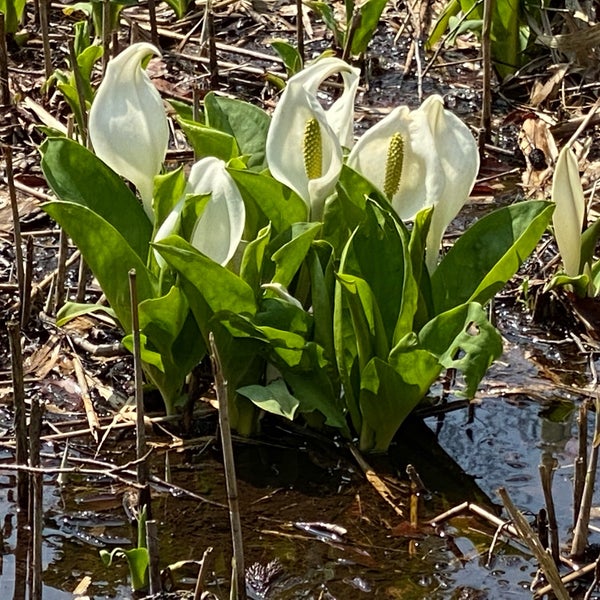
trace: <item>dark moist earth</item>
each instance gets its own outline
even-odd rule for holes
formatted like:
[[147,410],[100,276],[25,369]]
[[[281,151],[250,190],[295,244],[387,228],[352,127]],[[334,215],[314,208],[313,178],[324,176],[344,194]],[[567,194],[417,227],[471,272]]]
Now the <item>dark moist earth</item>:
[[[494,514],[501,514],[497,489],[504,485],[519,508],[530,517],[545,506],[537,469],[540,462],[555,466],[553,490],[562,544],[567,544],[572,520],[572,466],[577,453],[576,410],[590,398],[597,357],[596,345],[571,315],[569,300],[540,296],[545,269],[556,253],[546,242],[494,305],[497,324],[506,339],[504,356],[491,368],[471,409],[439,413],[443,382],[433,388],[429,400],[438,416],[411,419],[400,432],[387,457],[370,457],[371,467],[390,491],[395,510],[368,480],[341,440],[326,438],[282,422],[264,419],[264,435],[258,440],[236,440],[235,449],[249,593],[252,598],[513,599],[532,597],[529,587],[538,567],[524,546],[502,539],[490,550],[495,526],[467,512],[434,530],[426,521],[467,500]],[[52,312],[47,282],[35,296],[22,339],[26,395],[45,404],[41,463],[49,469],[59,466],[69,438],[67,466],[75,471],[60,477],[51,472],[44,476],[43,553],[43,598],[49,600],[77,597],[131,598],[127,571],[122,559],[108,569],[101,564],[98,549],[131,548],[137,538],[127,507],[134,497],[135,465],[116,478],[105,473],[112,465],[134,460],[135,441],[130,417],[113,418],[132,391],[131,359],[127,356],[94,357],[81,348],[81,338],[95,346],[118,342],[120,334],[101,322],[83,321],[67,333],[56,330],[40,312]],[[200,561],[209,547],[205,588],[220,598],[228,598],[231,546],[224,480],[214,411],[204,401],[185,436],[177,423],[157,423],[148,430],[153,487],[152,516],[158,523],[160,565],[166,589],[192,595]],[[403,3],[388,6],[363,67],[364,78],[356,112],[360,131],[402,102],[416,107],[421,97],[441,92],[448,106],[477,129],[481,99],[479,48],[475,39],[467,37],[442,52],[438,61],[422,76],[431,56],[423,52],[429,9],[420,30]],[[56,228],[38,207],[46,192],[37,152],[50,116],[66,124],[68,109],[57,91],[43,92],[44,75],[41,40],[29,6],[25,26],[30,38],[22,47],[9,40],[9,72],[12,97],[17,104],[1,108],[0,134],[12,150],[22,232],[32,243],[34,284],[39,286],[56,267],[58,237]],[[218,89],[271,109],[278,94],[265,77],[266,71],[284,74],[268,43],[276,37],[294,41],[295,9],[292,5],[239,2],[215,4],[218,59],[238,66],[220,67]],[[480,215],[532,193],[515,185],[532,162],[519,151],[520,126],[528,110],[516,110],[537,83],[546,81],[547,56],[493,94],[493,131],[472,202],[457,219],[449,240]],[[157,14],[163,58],[148,68],[164,98],[191,101],[193,86],[208,90],[208,68],[200,61],[197,29],[184,46],[179,45],[203,17],[200,8],[178,23],[162,4]],[[14,465],[11,366],[6,324],[17,316],[13,230],[7,188],[0,189],[0,399],[0,450],[4,464]],[[19,527],[15,499],[15,470],[0,471],[0,517],[4,518],[0,598],[23,598],[32,576],[26,572],[28,523]],[[50,7],[52,68],[66,68],[67,43],[78,15],[66,17],[58,4]],[[95,410],[104,425],[114,420],[116,427],[99,442],[86,435],[60,434],[88,428],[82,398],[87,393],[75,373],[79,360]],[[120,42],[148,37],[146,7],[126,8],[119,33]],[[584,93],[569,99],[570,114],[551,95],[538,107],[566,123],[594,99]],[[327,29],[309,12],[312,29],[306,36],[307,57],[315,57],[333,43]],[[424,484],[417,496],[419,524],[409,525],[409,481],[405,471],[412,464]],[[173,163],[192,156],[179,137],[170,154]],[[565,79],[567,85],[585,85],[585,76],[577,72]],[[76,263],[67,276],[72,295],[77,279]],[[90,281],[85,296],[94,301],[100,293]],[[591,582],[585,581],[574,593],[582,597]],[[592,159],[599,148],[592,137]],[[451,393],[446,400],[462,405]]]

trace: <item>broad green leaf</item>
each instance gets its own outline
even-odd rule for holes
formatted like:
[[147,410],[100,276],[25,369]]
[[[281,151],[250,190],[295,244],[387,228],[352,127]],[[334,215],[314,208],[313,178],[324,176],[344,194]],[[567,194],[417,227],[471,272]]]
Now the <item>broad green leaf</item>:
[[544,291],[548,291],[560,287],[571,286],[576,295],[582,298],[588,295],[588,291],[590,286],[590,274],[584,273],[575,277],[571,277],[563,273],[553,276],[551,280],[545,286]]
[[155,228],[159,227],[185,193],[186,181],[182,166],[177,169],[155,177],[152,208],[155,216]]
[[160,297],[147,299],[139,303],[138,308],[140,330],[150,339],[152,343],[161,354],[166,356],[170,355],[175,341],[181,332],[189,311],[189,306],[186,298],[178,286],[172,286],[168,293]]
[[284,40],[274,40],[270,44],[283,61],[288,77],[292,76],[298,72],[303,68],[303,60],[296,47]]
[[240,100],[219,95],[209,91],[204,100],[205,113],[207,125],[226,133],[233,135],[242,154],[249,156],[248,167],[259,171],[266,168],[265,148],[267,132],[270,124],[270,116],[263,110],[256,106]]
[[[145,335],[140,334],[140,356],[145,368],[151,366],[158,370],[160,374],[158,377],[165,374],[165,368],[162,355],[157,351]],[[124,347],[133,353],[133,334],[125,335],[122,341]],[[167,413],[171,414],[170,409],[168,411],[169,403],[165,402],[167,409]]]
[[249,243],[244,250],[240,268],[240,276],[255,292],[257,300],[262,293],[260,286],[262,281],[263,263],[268,245],[270,241],[271,229],[270,224],[260,231],[256,239]]
[[447,30],[448,30],[450,18],[460,13],[461,7],[459,0],[450,0],[447,4],[438,18],[430,35],[426,43],[426,49],[429,50],[439,41]]
[[61,225],[79,249],[84,259],[97,279],[102,289],[125,331],[131,332],[131,314],[129,290],[129,270],[136,269],[136,275],[138,299],[142,301],[155,296],[155,282],[142,261],[120,233],[107,221],[87,207],[79,204],[55,201],[42,205],[43,210]]
[[355,276],[342,273],[338,273],[337,280],[342,289],[342,295],[347,303],[354,333],[358,359],[361,372],[372,357],[376,356],[384,360],[388,357],[389,348],[387,337],[379,307],[372,291],[365,280]]
[[[103,50],[102,46],[94,45],[90,45],[79,53],[77,56],[77,67],[80,73],[83,86],[84,96],[85,100],[91,103],[93,96],[93,90],[90,81],[92,72],[95,64],[103,56]],[[75,81],[73,77],[73,85]]]
[[491,28],[492,56],[495,67],[502,78],[514,72],[522,62],[521,54],[527,44],[521,44],[521,28],[527,24],[522,22],[522,2],[518,0],[495,0],[493,7],[493,12]]
[[365,53],[378,25],[383,10],[388,0],[368,0],[360,5],[358,21],[353,35],[351,47],[351,53],[355,56]]
[[[405,276],[405,256],[408,252],[408,235],[398,229],[396,221],[389,212],[383,210],[369,199],[365,211],[365,218],[355,230],[348,243],[345,251],[343,265],[339,272],[345,275],[354,275],[364,280],[373,296],[373,303],[377,306],[380,313],[388,347],[392,344],[392,337],[399,318],[402,302],[407,299],[404,292]],[[416,290],[412,288],[411,293],[416,296]],[[415,297],[414,302],[419,298]]]
[[125,241],[145,264],[152,232],[152,226],[141,204],[120,177],[88,150],[76,142],[65,138],[52,138],[45,141],[40,148],[42,155],[41,166],[47,181],[58,198],[66,202],[75,203],[89,209],[115,228]]
[[344,412],[339,402],[339,389],[333,385],[328,370],[322,366],[318,366],[318,360],[316,354],[316,345],[309,343],[307,350],[314,366],[306,372],[284,370],[284,376],[294,395],[300,401],[299,411],[306,414],[317,411],[325,417],[325,425],[339,429],[348,438],[349,434]]
[[214,156],[226,162],[240,155],[240,150],[234,137],[230,134],[193,121],[188,121],[180,117],[179,123],[186,136],[187,139],[193,147],[195,156],[198,159],[208,156]]
[[[378,452],[386,452],[395,434],[400,426],[424,396],[429,386],[425,387],[418,380],[413,383],[407,381],[402,373],[380,358],[373,357],[368,363],[361,373],[360,407],[363,418],[363,422],[360,434],[360,447],[361,451]],[[403,362],[403,368],[407,369],[409,376],[414,376],[421,368],[422,352],[414,351],[408,353]]]
[[333,312],[334,308],[335,282],[333,248],[326,242],[319,240],[314,242],[308,255],[308,266],[311,282],[311,303],[314,320],[314,341],[323,347],[327,359],[333,363],[335,359]]
[[[160,392],[168,415],[175,414],[186,397],[183,392],[187,375],[199,363],[206,351],[202,335],[192,314],[187,308],[187,303],[178,310],[179,314],[185,309],[183,324],[180,316],[173,319],[174,322],[178,320],[179,332],[170,324],[164,322],[173,293],[166,297],[160,298],[152,305],[145,307],[145,322],[150,316],[153,320],[146,324],[140,336],[142,358],[144,370],[148,378]],[[132,336],[126,336],[122,343],[129,349],[133,348]],[[178,308],[172,307],[174,311]]]
[[249,399],[261,409],[272,414],[281,416],[290,420],[294,420],[300,402],[289,392],[284,380],[278,379],[265,386],[257,385],[243,386],[236,391]]
[[239,277],[230,271],[199,252],[187,242],[178,236],[170,236],[157,243],[153,244],[169,265],[189,281],[201,295],[212,312],[230,311],[237,314],[245,314],[254,315],[257,309],[253,289]]
[[431,276],[431,284],[436,314],[441,313],[466,302],[474,301],[485,304],[497,293],[516,272],[535,247],[545,230],[551,218],[553,207],[551,203],[539,201],[528,201],[515,204],[495,211],[480,219],[459,238]]
[[307,221],[307,204],[294,192],[265,173],[257,173],[252,171],[228,168],[228,171],[236,183],[245,203],[247,212],[257,214],[254,218],[256,231],[266,225],[266,221],[271,223],[275,233],[280,233],[288,229],[295,223]]
[[489,323],[486,313],[479,303],[471,302],[459,306],[439,315],[426,324],[418,334],[420,346],[438,357],[440,363],[445,369],[454,368],[464,373],[466,388],[463,394],[468,397],[473,397],[479,383],[494,360],[502,354],[502,338],[496,329]]
[[395,326],[392,345],[396,344],[409,333],[419,329],[428,319],[431,297],[429,283],[429,273],[424,261],[427,235],[432,215],[432,208],[421,211],[416,215],[408,243],[405,239],[406,235],[402,229],[401,234],[403,240],[404,262],[405,269],[401,308],[398,320]]
[[25,8],[26,0],[0,0],[0,12],[4,14],[5,18],[5,32],[15,34],[20,28],[24,10]]
[[592,262],[594,255],[597,242],[600,237],[600,219],[596,219],[583,233],[581,237],[581,249],[580,268],[580,272],[583,272],[585,264]]
[[117,317],[114,311],[108,306],[97,304],[85,304],[70,302],[66,302],[59,310],[56,316],[56,323],[57,327],[61,327],[70,321],[80,316],[83,316],[100,312],[104,313],[116,321]]
[[329,30],[333,33],[335,41],[338,47],[343,48],[344,44],[345,34],[344,29],[340,26],[339,21],[335,14],[331,5],[327,2],[319,0],[319,1],[308,0],[306,4],[316,12],[321,18]]
[[[272,254],[271,259],[276,265],[275,273],[272,279],[272,283],[279,283],[287,288],[305,259],[313,241],[320,231],[321,227],[321,223],[297,223],[292,226],[290,230],[285,234],[292,238],[282,245]],[[283,236],[280,236],[274,240],[273,244],[279,244]]]

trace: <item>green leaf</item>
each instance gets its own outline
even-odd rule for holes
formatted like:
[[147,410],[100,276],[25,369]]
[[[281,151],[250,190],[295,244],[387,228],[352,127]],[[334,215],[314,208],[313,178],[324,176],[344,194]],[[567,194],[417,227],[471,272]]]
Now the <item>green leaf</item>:
[[213,92],[209,92],[204,99],[204,105],[207,125],[226,133],[233,135],[242,154],[250,156],[248,167],[260,171],[267,167],[266,162],[265,149],[267,133],[270,123],[270,116],[263,110],[256,106],[240,100],[218,95]]
[[304,372],[297,370],[284,370],[283,374],[294,395],[299,401],[299,412],[305,414],[317,411],[325,417],[325,425],[337,428],[348,438],[349,434],[344,412],[339,401],[339,389],[333,385],[328,369],[320,363],[316,344],[307,344],[307,350],[310,360],[311,368]]
[[502,354],[502,339],[499,333],[489,322],[485,312],[479,303],[471,302],[459,306],[439,315],[426,324],[418,334],[420,346],[437,356],[440,363],[445,369],[454,368],[463,372],[466,385],[464,395],[470,398],[474,396],[477,386],[494,360]]
[[238,389],[238,393],[248,398],[261,409],[272,414],[281,416],[289,420],[293,420],[299,405],[299,401],[291,394],[290,394],[284,381],[279,378],[266,386],[256,385],[245,386]]
[[344,46],[345,32],[339,25],[339,19],[336,17],[332,7],[329,3],[322,1],[313,1],[309,0],[305,3],[318,14],[329,30],[333,33],[336,44],[340,49]]
[[84,316],[89,314],[93,314],[97,312],[103,312],[116,321],[117,320],[117,316],[114,311],[108,306],[97,304],[84,304],[72,302],[66,302],[59,310],[56,316],[56,326],[61,327],[70,321],[80,316]]
[[431,377],[426,378],[425,383],[419,380],[418,375],[429,367],[436,377],[440,369],[436,359],[424,351],[416,349],[406,352],[395,367],[376,357],[372,358],[361,373],[360,407],[363,418],[363,422],[360,434],[360,450],[372,452],[385,452],[400,426],[425,395],[430,385]]
[[526,45],[521,43],[522,28],[526,27],[528,32],[526,21],[522,21],[522,3],[518,0],[496,0],[493,6],[493,12],[491,28],[492,56],[495,67],[502,78],[510,74],[514,73],[523,60],[521,55]]
[[575,277],[571,277],[561,272],[560,274],[553,276],[551,280],[544,286],[544,291],[548,291],[560,287],[571,286],[578,297],[583,298],[587,296],[590,285],[590,275],[587,273],[582,274]]
[[352,40],[351,49],[351,53],[355,56],[365,53],[377,27],[383,10],[388,0],[368,0],[360,5],[358,21]]
[[[403,301],[408,301],[404,290],[405,280],[405,257],[408,253],[408,233],[398,228],[395,218],[387,211],[383,210],[370,200],[366,203],[365,218],[352,235],[346,247],[340,273],[346,275],[355,275],[365,280],[381,315],[383,330],[387,337],[387,346],[392,345],[392,337],[398,321]],[[411,295],[416,296],[416,289],[411,289]],[[417,296],[411,301],[416,302]]]
[[49,184],[58,198],[64,201],[78,204],[89,209],[113,226],[131,248],[145,264],[152,232],[152,226],[141,204],[120,177],[88,150],[76,142],[65,138],[52,138],[45,141],[40,148],[42,155],[42,169]]
[[126,550],[119,548],[115,548],[110,553],[104,549],[99,551],[102,561],[105,566],[110,567],[115,558],[124,557],[127,561],[129,567],[132,583],[133,591],[138,592],[145,590],[148,586],[148,577],[149,555],[147,548],[137,548]]
[[314,242],[308,255],[308,266],[311,283],[311,303],[314,321],[314,341],[323,347],[326,358],[333,363],[335,360],[334,327],[333,315],[335,291],[335,278],[334,267],[335,259],[332,247],[326,242],[319,240]]
[[187,139],[193,147],[195,156],[198,159],[208,156],[213,156],[226,162],[240,155],[240,150],[235,139],[231,134],[217,130],[202,124],[180,118],[179,123],[186,136]]
[[337,193],[333,200],[328,201],[325,207],[322,238],[326,240],[335,248],[337,254],[340,255],[350,235],[360,224],[365,219],[367,202],[368,198],[382,209],[392,210],[388,202],[374,186],[359,173],[344,165],[341,172],[336,188]]
[[[103,56],[103,50],[102,46],[90,45],[79,53],[77,56],[77,67],[79,70],[81,76],[81,80],[83,84],[84,98],[91,103],[93,98],[93,90],[90,81],[92,72],[95,64]],[[75,81],[73,77],[73,85]]]
[[429,274],[424,262],[426,241],[433,210],[431,208],[420,211],[415,218],[409,240],[407,245],[403,234],[404,267],[405,267],[401,309],[394,331],[392,344],[395,344],[410,332],[420,329],[422,323],[427,322],[431,300],[430,302]]
[[263,265],[267,248],[270,241],[271,227],[269,225],[260,231],[258,237],[247,245],[244,251],[240,268],[240,276],[255,292],[257,300],[262,292],[260,286],[262,281]]
[[283,61],[288,77],[290,77],[299,72],[303,67],[303,60],[296,47],[284,40],[274,40],[270,44]]
[[600,237],[600,219],[596,219],[583,233],[581,239],[581,249],[580,272],[583,272],[585,265],[593,260],[594,255],[597,242]]
[[5,33],[15,33],[19,30],[25,7],[26,0],[0,0],[0,12],[5,15]]
[[515,204],[495,211],[480,219],[460,237],[431,276],[431,285],[436,313],[440,313],[466,302],[476,301],[485,304],[497,293],[516,272],[535,247],[550,222],[553,207],[551,203],[539,201],[529,201]]
[[368,284],[364,279],[338,272],[337,279],[342,289],[342,294],[349,308],[354,333],[358,352],[357,354],[361,371],[374,355],[385,360],[388,356],[389,348],[387,337],[380,310],[373,293]]
[[135,268],[138,298],[142,301],[155,295],[155,281],[140,258],[113,225],[85,206],[69,202],[55,201],[42,205],[43,210],[61,225],[79,249],[84,259],[97,279],[102,289],[125,331],[131,332],[131,314],[129,290],[129,271]]
[[426,43],[426,49],[431,50],[434,45],[439,41],[447,30],[448,30],[450,18],[457,15],[461,11],[461,6],[459,0],[450,0],[447,4],[438,18],[430,35]]
[[154,187],[152,207],[155,217],[155,230],[160,226],[178,202],[184,195],[186,187],[186,181],[182,166],[173,171],[156,176],[154,182]]
[[187,242],[178,236],[170,236],[157,243],[153,244],[169,265],[189,281],[199,292],[212,312],[228,311],[238,314],[245,314],[254,315],[257,309],[253,289],[239,277],[230,271],[199,252]]
[[244,200],[248,213],[258,214],[254,218],[256,230],[263,227],[267,222],[271,222],[275,233],[280,233],[288,229],[295,223],[307,221],[307,204],[294,192],[265,173],[257,173],[252,171],[228,168],[228,172],[234,180]]
[[[282,245],[272,254],[271,259],[275,262],[276,266],[275,274],[272,279],[272,283],[279,283],[287,288],[305,259],[313,241],[320,231],[321,227],[321,223],[297,223],[292,226],[290,230],[285,235],[292,238]],[[280,236],[273,241],[273,245],[281,243],[282,236]]]

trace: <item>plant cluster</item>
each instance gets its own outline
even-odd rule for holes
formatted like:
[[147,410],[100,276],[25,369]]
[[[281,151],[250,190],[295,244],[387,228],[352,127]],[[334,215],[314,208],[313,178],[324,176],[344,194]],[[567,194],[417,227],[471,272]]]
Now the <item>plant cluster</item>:
[[[42,168],[57,198],[43,207],[71,236],[92,270],[125,334],[124,344],[132,346],[128,271],[136,269],[143,363],[147,378],[161,391],[167,412],[174,413],[183,400],[187,374],[205,356],[209,335],[213,333],[231,393],[230,412],[233,427],[243,434],[255,433],[262,410],[291,419],[300,416],[313,427],[334,426],[348,437],[358,436],[362,451],[385,451],[402,422],[423,399],[444,368],[462,372],[465,396],[472,397],[484,373],[503,350],[500,335],[488,320],[484,306],[511,277],[534,248],[551,218],[551,203],[530,201],[499,209],[473,224],[440,260],[443,233],[468,198],[479,167],[477,147],[467,126],[444,107],[440,96],[431,96],[416,111],[400,106],[353,143],[353,112],[360,71],[338,58],[323,57],[290,78],[272,116],[247,102],[208,93],[200,123],[193,120],[187,107],[179,107],[179,123],[198,156],[187,177],[183,167],[162,173],[170,133],[163,103],[141,63],[157,50],[148,43],[134,44],[110,62],[89,114],[89,135],[95,154],[75,141],[53,136],[42,145]],[[335,102],[324,108],[318,94],[330,77],[339,76],[343,90]],[[87,311],[107,308],[68,304],[59,315],[59,323]],[[139,192],[142,203],[120,177],[129,180]]]

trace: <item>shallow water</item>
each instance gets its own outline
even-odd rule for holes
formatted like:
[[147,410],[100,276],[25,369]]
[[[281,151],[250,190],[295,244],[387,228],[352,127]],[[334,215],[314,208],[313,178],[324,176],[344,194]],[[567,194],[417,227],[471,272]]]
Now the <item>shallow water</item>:
[[[344,449],[324,440],[314,439],[274,427],[259,444],[238,443],[236,451],[247,566],[278,560],[281,573],[266,598],[401,598],[405,599],[532,598],[528,587],[537,567],[526,550],[516,544],[498,543],[489,565],[487,553],[495,529],[471,515],[453,519],[444,528],[444,537],[426,531],[411,540],[401,520],[372,488]],[[576,356],[561,360],[565,347],[542,339],[542,333],[512,328],[503,358],[494,365],[483,382],[472,417],[463,409],[448,413],[441,419],[428,417],[426,430],[411,423],[401,432],[388,457],[369,457],[374,468],[402,498],[407,490],[393,487],[399,478],[405,481],[405,463],[414,464],[428,490],[420,503],[423,522],[466,499],[493,511],[498,509],[497,487],[504,486],[520,509],[535,514],[544,504],[537,466],[543,461],[556,461],[554,492],[562,544],[567,543],[572,516],[572,465],[577,447],[575,409],[580,400],[575,391],[548,382],[527,356],[559,365],[565,380],[584,380],[582,361]],[[137,539],[120,506],[125,487],[112,481],[73,475],[61,489],[51,475],[45,485],[44,599],[53,600],[67,599],[84,576],[92,578],[87,594],[94,598],[130,598],[126,569],[121,563],[108,570],[101,564],[97,550]],[[199,560],[207,546],[215,547],[212,573],[207,580],[211,590],[226,598],[230,546],[227,510],[189,499],[164,494],[153,497],[153,513],[159,524],[161,568],[184,559]],[[215,446],[169,453],[174,483],[218,502],[225,502],[222,468]],[[14,597],[16,528],[5,537],[5,551],[0,581],[0,598]],[[15,511],[12,495],[13,481],[7,473],[0,488],[0,518]],[[106,450],[121,463],[128,459],[133,440],[130,435]],[[179,587],[193,589],[195,570],[189,567],[174,575]],[[301,526],[297,523],[332,523],[348,531],[333,538],[315,526]],[[156,452],[152,469],[161,477],[165,453]],[[86,456],[86,443],[74,447],[72,456]],[[58,445],[56,460],[48,462],[57,465],[61,454]]]

